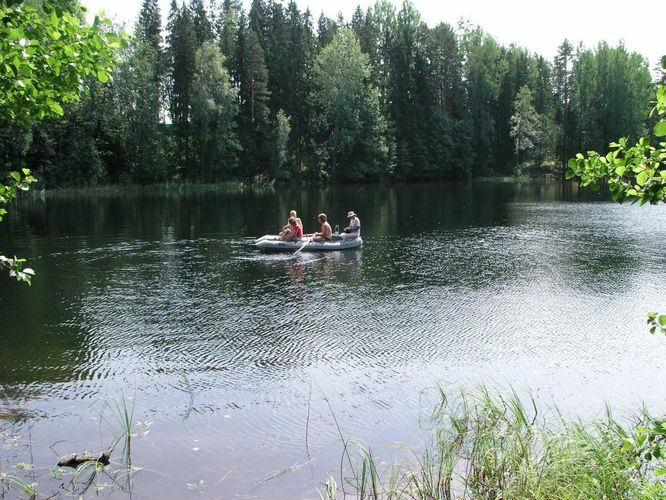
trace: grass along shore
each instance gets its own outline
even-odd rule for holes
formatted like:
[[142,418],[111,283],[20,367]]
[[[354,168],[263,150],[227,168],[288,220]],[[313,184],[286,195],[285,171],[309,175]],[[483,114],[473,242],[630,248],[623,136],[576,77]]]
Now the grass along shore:
[[329,500],[350,496],[362,499],[497,499],[509,498],[534,499],[638,498],[643,499],[666,498],[666,485],[662,478],[666,472],[660,449],[666,433],[666,425],[642,411],[629,431],[616,421],[608,408],[604,419],[588,423],[568,420],[555,410],[548,425],[546,415],[541,416],[533,399],[526,404],[513,392],[508,398],[492,394],[484,387],[471,394],[461,393],[452,401],[440,390],[441,402],[433,412],[434,426],[429,445],[420,453],[401,445],[404,459],[401,463],[384,463],[368,448],[343,437],[345,472],[336,478],[330,475],[320,496]]

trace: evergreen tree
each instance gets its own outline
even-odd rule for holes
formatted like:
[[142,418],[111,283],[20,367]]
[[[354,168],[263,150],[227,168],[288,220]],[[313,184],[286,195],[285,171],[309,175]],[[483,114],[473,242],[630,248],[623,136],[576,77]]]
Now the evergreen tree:
[[554,111],[554,101],[553,96],[554,92],[553,85],[553,73],[552,66],[543,56],[537,56],[536,61],[536,78],[534,84],[533,94],[535,110],[539,113],[545,115],[551,115]]
[[161,28],[161,15],[158,0],[143,0],[142,7],[139,14],[136,31],[138,38],[152,47],[156,53],[160,53],[162,41]]
[[270,95],[268,88],[268,74],[265,63],[263,50],[259,42],[259,38],[255,31],[247,26],[244,17],[241,16],[239,29],[237,49],[238,53],[240,112],[239,128],[241,144],[243,149],[242,162],[245,177],[251,177],[257,174],[267,175],[271,154],[270,137],[272,129],[270,122],[270,112],[268,106]]
[[334,20],[327,17],[321,12],[318,22],[317,39],[319,50],[320,50],[330,43],[333,39],[338,28]]
[[469,119],[472,130],[470,147],[473,152],[474,175],[482,175],[493,171],[496,166],[492,147],[495,130],[495,114],[500,81],[505,68],[502,67],[500,47],[493,38],[487,35],[479,28],[465,30],[462,39],[465,60],[464,71]]
[[305,160],[306,148],[309,141],[309,97],[312,88],[311,77],[316,48],[316,43],[311,24],[310,11],[301,14],[294,0],[288,6],[286,19],[288,34],[288,55],[285,64],[289,78],[284,98],[285,112],[290,118],[291,133],[290,137],[291,149],[295,163],[294,168],[298,171],[305,169]]
[[469,174],[466,168],[460,168],[465,164],[466,158],[457,156],[456,152],[460,145],[456,142],[462,139],[456,132],[459,123],[465,115],[465,101],[462,83],[462,57],[457,38],[452,28],[446,24],[441,24],[426,33],[423,59],[427,60],[427,81],[430,104],[428,111],[429,124],[426,132],[430,155],[431,172],[438,177],[465,177]]
[[425,115],[425,110],[417,92],[416,73],[417,57],[417,36],[420,22],[420,18],[412,4],[405,2],[397,17],[391,50],[391,75],[390,84],[391,115],[395,128],[395,139],[397,147],[397,163],[395,173],[400,178],[411,178],[416,170],[427,166],[427,152],[424,146],[419,127],[421,121]]
[[127,167],[116,173],[118,180],[132,180],[139,183],[145,183],[161,181],[167,179],[167,169],[164,156],[164,130],[160,122],[160,112],[161,108],[160,89],[156,83],[160,78],[157,72],[162,63],[162,55],[150,44],[143,42],[141,38],[136,38],[129,48],[117,70],[115,90],[119,116],[123,118],[123,124],[121,136]]
[[558,142],[558,154],[562,169],[562,175],[565,175],[566,164],[567,160],[573,153],[575,149],[572,143],[572,138],[573,122],[571,96],[572,70],[574,62],[573,46],[565,39],[558,49],[558,53],[554,61],[555,98],[556,97],[555,117],[561,133],[560,139]]
[[172,55],[170,105],[171,120],[173,125],[176,147],[175,155],[177,171],[187,176],[192,164],[190,116],[195,57],[197,42],[194,23],[188,7],[184,6],[179,12],[173,23],[170,51]]
[[221,22],[221,30],[219,36],[221,50],[226,59],[226,64],[231,76],[232,80],[237,80],[237,68],[235,62],[237,37],[242,7],[240,0],[224,0],[222,6],[222,11],[220,16]]
[[511,133],[512,127],[511,120],[514,112],[516,99],[520,89],[525,86],[531,87],[537,79],[537,69],[536,60],[529,55],[526,50],[511,45],[509,49],[501,49],[501,66],[502,70],[499,86],[496,109],[494,113],[495,123],[494,143],[493,147],[495,170],[504,174],[510,174],[513,170],[515,151]]
[[252,0],[248,16],[249,22],[249,29],[254,31],[257,36],[258,41],[263,51],[263,56],[267,57],[270,46],[271,11],[270,6],[265,0]]
[[366,15],[367,28],[368,36],[374,38],[369,44],[374,50],[369,51],[370,63],[373,69],[372,80],[379,92],[383,114],[389,115],[389,104],[391,91],[392,71],[392,60],[393,40],[396,27],[396,13],[395,8],[389,0],[378,0],[371,12]]
[[430,31],[427,50],[430,61],[430,74],[432,91],[436,105],[447,113],[457,118],[461,118],[464,113],[464,89],[462,85],[462,55],[455,32],[450,25],[442,23]]
[[273,110],[288,109],[288,95],[292,90],[292,82],[293,74],[290,73],[290,43],[288,30],[284,11],[281,4],[274,2],[271,6],[270,26],[266,64],[268,72],[269,83],[268,87],[271,95],[269,107]]
[[190,0],[189,11],[190,12],[196,41],[196,48],[201,47],[206,42],[214,40],[213,33],[213,26],[207,12],[202,0]]
[[[594,149],[593,144],[602,144],[602,131],[598,126],[600,119],[600,106],[603,96],[597,95],[597,86],[595,82],[598,77],[597,59],[592,51],[581,47],[578,51],[572,66],[568,90],[569,95],[568,108],[568,114],[562,114],[568,117],[568,121],[562,124],[563,140],[565,136],[570,150],[583,151]],[[570,157],[567,152],[566,158]]]

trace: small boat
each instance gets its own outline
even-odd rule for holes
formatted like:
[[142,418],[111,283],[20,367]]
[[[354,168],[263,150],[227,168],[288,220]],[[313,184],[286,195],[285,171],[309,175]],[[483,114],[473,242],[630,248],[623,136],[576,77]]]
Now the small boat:
[[272,235],[267,235],[257,239],[254,243],[255,247],[265,251],[277,251],[294,252],[303,247],[301,251],[306,252],[336,251],[352,249],[361,247],[363,242],[361,237],[345,240],[337,240],[326,242],[320,242],[310,241],[305,244],[306,239],[299,239],[291,241],[283,241],[280,236]]

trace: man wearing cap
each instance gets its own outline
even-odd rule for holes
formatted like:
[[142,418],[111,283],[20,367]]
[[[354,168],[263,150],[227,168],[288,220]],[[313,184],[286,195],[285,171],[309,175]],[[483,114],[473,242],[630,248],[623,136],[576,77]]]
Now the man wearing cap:
[[360,236],[360,232],[361,224],[359,219],[354,211],[349,211],[346,218],[350,219],[349,226],[344,229],[344,232],[341,236],[343,240],[347,240],[356,238]]

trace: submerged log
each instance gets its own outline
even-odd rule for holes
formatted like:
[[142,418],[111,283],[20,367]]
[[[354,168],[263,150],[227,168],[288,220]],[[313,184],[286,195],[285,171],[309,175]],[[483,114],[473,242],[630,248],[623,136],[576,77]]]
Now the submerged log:
[[83,463],[90,462],[97,462],[98,464],[107,465],[110,463],[110,453],[106,452],[102,452],[99,456],[95,456],[87,453],[79,454],[75,454],[68,457],[63,457],[58,461],[57,466],[72,467],[76,468]]

